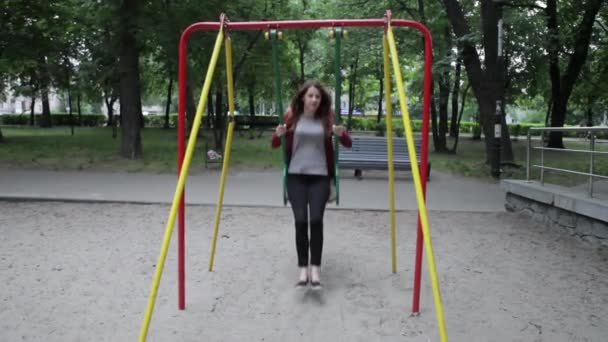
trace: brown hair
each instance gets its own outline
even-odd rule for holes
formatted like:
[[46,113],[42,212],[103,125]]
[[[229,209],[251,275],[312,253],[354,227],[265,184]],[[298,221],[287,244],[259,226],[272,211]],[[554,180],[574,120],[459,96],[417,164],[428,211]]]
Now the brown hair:
[[310,87],[314,87],[318,90],[321,96],[321,100],[318,108],[314,115],[316,119],[321,119],[327,136],[331,136],[332,132],[332,128],[334,121],[333,113],[331,109],[331,97],[321,84],[321,83],[315,80],[308,80],[301,85],[292,99],[288,110],[285,116],[285,123],[289,129],[295,129],[295,125],[301,116],[304,109],[304,96]]

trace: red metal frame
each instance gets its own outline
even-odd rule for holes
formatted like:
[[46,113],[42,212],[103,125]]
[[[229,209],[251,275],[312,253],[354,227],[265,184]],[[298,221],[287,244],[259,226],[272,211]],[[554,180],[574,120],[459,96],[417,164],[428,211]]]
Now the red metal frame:
[[[426,186],[427,178],[428,156],[429,110],[430,100],[432,53],[432,42],[430,32],[424,25],[416,21],[403,19],[392,19],[388,10],[386,16],[380,19],[308,20],[235,22],[223,21],[225,31],[234,30],[260,30],[273,28],[282,29],[312,28],[331,27],[339,26],[344,27],[384,27],[390,22],[391,26],[403,26],[416,28],[423,34],[425,45],[424,55],[423,112],[421,158],[421,178],[423,194],[426,199]],[[179,51],[178,80],[179,85],[177,138],[178,152],[178,177],[180,173],[185,155],[185,114],[186,92],[186,64],[188,39],[193,32],[204,30],[219,30],[222,22],[199,22],[191,25],[184,30],[180,38]],[[178,216],[178,303],[180,311],[185,309],[185,185],[180,201]],[[419,313],[422,253],[423,241],[420,216],[418,216],[416,251],[414,289],[412,311],[415,315]]]

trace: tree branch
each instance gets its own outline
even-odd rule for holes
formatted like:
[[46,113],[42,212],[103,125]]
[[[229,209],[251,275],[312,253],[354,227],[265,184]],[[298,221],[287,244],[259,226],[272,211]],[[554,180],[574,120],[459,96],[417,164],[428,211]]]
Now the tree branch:
[[249,55],[250,55],[252,50],[262,34],[263,33],[260,29],[250,41],[244,53],[241,56],[241,58],[234,67],[233,71],[234,75],[233,78],[235,84],[241,68]]
[[547,9],[534,3],[515,4],[513,3],[504,3],[503,5],[504,7],[517,8],[524,8],[537,9],[543,11]]
[[577,28],[577,32],[574,49],[574,53],[570,58],[567,68],[562,78],[561,83],[562,87],[561,91],[561,95],[568,99],[581,70],[587,58],[591,36],[595,19],[598,12],[601,7],[603,0],[590,0],[586,3],[583,18]]
[[462,8],[457,0],[443,0],[444,6],[445,7],[454,32],[462,47],[462,53],[463,61],[466,67],[466,72],[476,97],[481,96],[482,90],[482,83],[484,75],[481,65],[479,55],[474,45],[466,38],[471,36],[471,31],[468,23],[464,15]]
[[396,0],[396,2],[399,6],[399,7],[395,9],[400,10],[402,10],[406,12],[407,14],[413,18],[419,19],[421,18],[417,18],[418,14],[416,10],[416,9],[408,7],[405,1],[402,1]]
[[604,33],[608,33],[608,28],[606,28],[606,27],[600,20],[596,19],[595,22],[597,24],[601,27],[604,32]]

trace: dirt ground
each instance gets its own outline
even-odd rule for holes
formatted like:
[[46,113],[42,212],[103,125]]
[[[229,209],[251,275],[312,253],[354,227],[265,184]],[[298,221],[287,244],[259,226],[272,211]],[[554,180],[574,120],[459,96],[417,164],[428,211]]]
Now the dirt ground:
[[[290,208],[224,208],[213,273],[207,271],[215,207],[196,206],[187,209],[187,310],[177,309],[177,270],[175,233],[169,251],[147,340],[153,341],[439,341],[426,257],[423,264],[421,316],[410,317],[414,269],[416,212],[397,213],[398,272],[392,275],[388,212],[335,210],[326,211],[322,278],[325,288],[319,293],[293,289],[297,276],[294,232]],[[0,202],[0,341],[135,341],[139,334],[168,215],[169,205],[89,204],[53,202]],[[449,341],[608,341],[608,250],[578,240],[560,229],[538,225],[525,216],[508,213],[474,213],[430,212],[430,226]]]

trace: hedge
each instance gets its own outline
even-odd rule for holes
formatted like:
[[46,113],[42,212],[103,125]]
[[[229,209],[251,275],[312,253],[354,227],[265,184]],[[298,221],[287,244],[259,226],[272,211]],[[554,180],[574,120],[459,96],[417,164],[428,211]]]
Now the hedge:
[[[89,126],[87,127],[103,126],[107,120],[104,115],[82,114],[80,121],[77,114],[72,114],[72,116],[66,113],[51,114],[51,126],[70,126],[71,123],[76,126]],[[23,125],[21,126],[29,125],[30,121],[30,114],[5,114],[0,116],[0,123],[4,125]],[[41,118],[41,114],[34,114],[34,121],[35,125],[39,125]]]

